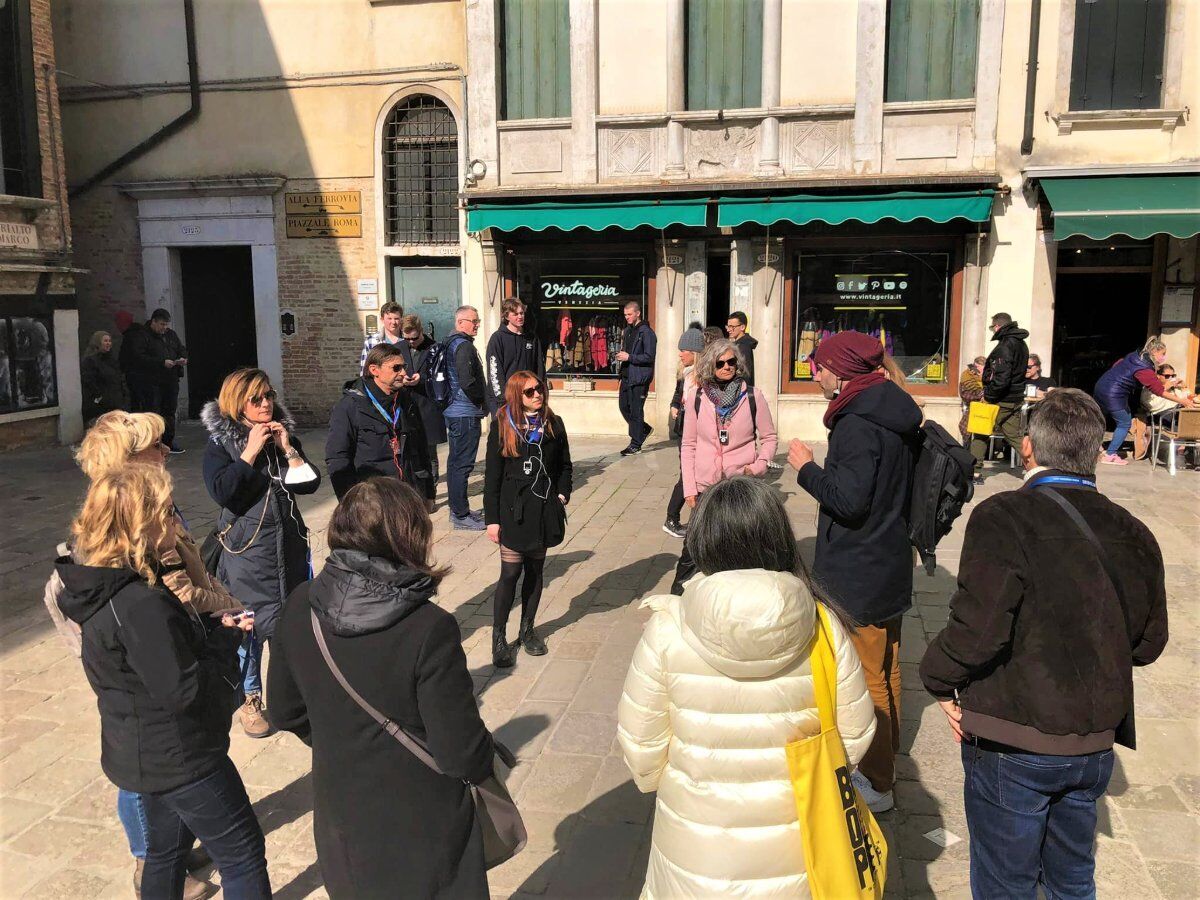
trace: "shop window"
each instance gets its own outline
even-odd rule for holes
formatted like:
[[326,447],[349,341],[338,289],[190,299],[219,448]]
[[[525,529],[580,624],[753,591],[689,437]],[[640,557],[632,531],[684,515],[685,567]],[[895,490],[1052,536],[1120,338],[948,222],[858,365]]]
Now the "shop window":
[[0,316],[0,414],[54,406],[57,402],[52,318],[48,316]]
[[686,105],[687,110],[713,110],[755,108],[761,105],[762,46],[763,40],[763,0],[687,0],[686,56],[687,60]]
[[843,331],[858,331],[876,337],[905,373],[910,384],[936,386],[950,383],[951,275],[952,255],[948,250],[913,252],[898,250],[878,250],[858,252],[801,252],[796,259],[794,304],[791,317],[789,381],[802,383],[813,381],[811,355],[823,339]]
[[887,102],[965,99],[975,97],[975,84],[980,0],[889,0],[888,7],[885,90]]
[[615,357],[620,349],[624,327],[623,306],[632,299],[641,303],[648,319],[646,264],[644,257],[589,257],[523,257],[518,259],[516,270],[518,296],[528,305],[527,324],[533,321],[546,353],[546,372],[553,377],[584,377],[603,380],[617,380],[620,365]]
[[36,104],[36,88],[32,56],[29,0],[0,0],[0,194],[40,197],[42,192],[40,154]]
[[1166,0],[1082,0],[1075,3],[1075,27],[1070,90],[1070,110],[1150,109],[1160,107],[1166,20]]
[[571,113],[570,86],[570,46],[569,3],[565,0],[501,0],[501,42],[503,53],[501,119],[510,120],[569,117]]
[[442,102],[428,95],[416,95],[401,101],[390,113],[385,123],[382,144],[387,244],[446,244],[459,242],[459,215],[457,207],[457,167],[458,145],[456,122],[452,113]]

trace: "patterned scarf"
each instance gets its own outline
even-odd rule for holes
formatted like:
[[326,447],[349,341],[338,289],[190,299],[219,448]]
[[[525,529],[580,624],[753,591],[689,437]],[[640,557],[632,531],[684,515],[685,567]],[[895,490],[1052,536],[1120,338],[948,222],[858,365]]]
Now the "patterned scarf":
[[721,382],[714,382],[703,385],[704,394],[717,409],[718,418],[726,422],[734,411],[740,398],[745,390],[745,380],[740,377],[736,377],[722,387]]

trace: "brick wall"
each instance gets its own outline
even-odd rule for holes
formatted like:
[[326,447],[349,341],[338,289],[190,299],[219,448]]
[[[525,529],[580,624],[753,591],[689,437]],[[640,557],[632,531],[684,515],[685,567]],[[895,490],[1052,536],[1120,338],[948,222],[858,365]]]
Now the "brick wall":
[[101,184],[73,201],[75,232],[75,258],[77,265],[89,271],[76,279],[80,305],[80,342],[83,347],[95,330],[115,331],[114,313],[126,309],[137,320],[143,319],[145,309],[141,251],[136,214],[136,201],[118,192],[111,184]]
[[58,97],[55,71],[56,67],[50,12],[50,0],[30,0],[34,74],[36,84],[37,106],[43,191],[44,198],[57,201],[60,207],[40,213],[37,222],[42,249],[65,249],[70,244],[70,212],[67,206],[67,193]]

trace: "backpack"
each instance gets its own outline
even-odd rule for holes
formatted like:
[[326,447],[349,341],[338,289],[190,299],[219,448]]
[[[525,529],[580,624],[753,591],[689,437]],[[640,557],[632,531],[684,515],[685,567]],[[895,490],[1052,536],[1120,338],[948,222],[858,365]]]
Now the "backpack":
[[[754,388],[747,387],[746,397],[748,402],[752,423],[752,439],[757,445],[757,407]],[[698,386],[695,395],[694,411],[698,418],[701,407],[702,393]],[[682,435],[682,424],[680,427],[680,435]]]
[[913,476],[910,506],[910,541],[919,553],[928,575],[933,576],[936,565],[936,546],[941,537],[945,536],[961,513],[963,506],[973,498],[973,458],[969,451],[937,423],[928,420],[921,428],[921,443],[917,452],[917,461]]
[[444,342],[435,343],[429,350],[425,365],[426,372],[423,376],[426,382],[428,394],[443,411],[452,401],[457,383],[457,376],[453,363],[453,357],[458,344],[466,338],[459,336]]

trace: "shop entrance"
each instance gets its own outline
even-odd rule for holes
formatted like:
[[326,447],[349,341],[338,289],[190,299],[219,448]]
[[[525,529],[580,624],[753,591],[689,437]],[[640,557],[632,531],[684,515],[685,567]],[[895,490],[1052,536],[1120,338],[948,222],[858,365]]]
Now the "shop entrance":
[[179,250],[184,318],[184,341],[190,353],[186,375],[188,418],[197,418],[204,403],[217,397],[223,379],[236,368],[258,366],[251,248],[247,246],[187,248]]
[[715,326],[721,328],[723,333],[730,311],[731,269],[731,254],[727,250],[721,253],[709,254],[707,261],[707,289],[705,326]]
[[440,264],[407,259],[402,262],[394,260],[392,270],[392,299],[401,305],[405,314],[420,316],[424,330],[436,340],[442,340],[454,330],[454,312],[461,304],[461,270],[456,259]]
[[1099,378],[1118,358],[1141,347],[1146,339],[1153,291],[1153,245],[1151,241],[1119,245],[1075,241],[1059,248],[1055,286],[1055,317],[1052,370],[1050,374],[1060,386],[1078,388],[1090,394]]

